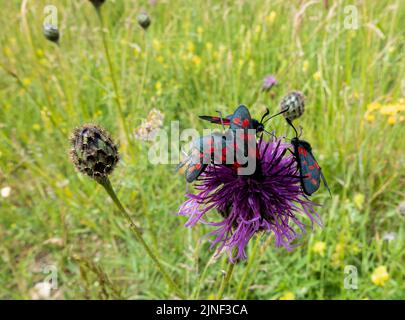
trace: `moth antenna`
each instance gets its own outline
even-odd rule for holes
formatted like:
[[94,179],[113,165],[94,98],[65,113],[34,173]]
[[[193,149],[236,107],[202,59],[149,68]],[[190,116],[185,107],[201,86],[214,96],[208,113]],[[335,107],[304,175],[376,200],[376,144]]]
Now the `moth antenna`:
[[292,127],[295,132],[296,137],[298,138],[298,136],[299,138],[298,133],[296,129],[292,123],[290,119],[286,118],[287,123]]
[[288,111],[290,109],[288,108],[276,114],[271,116],[268,118],[263,122],[261,123],[264,124],[270,120],[271,119],[275,117]]
[[263,123],[263,120],[266,119],[264,118],[268,116],[270,112],[268,108],[266,106],[266,111],[263,115],[260,121],[260,123]]
[[217,110],[217,112],[219,115],[221,124],[223,128],[223,131],[225,131],[225,127],[223,122],[222,113],[220,110]]

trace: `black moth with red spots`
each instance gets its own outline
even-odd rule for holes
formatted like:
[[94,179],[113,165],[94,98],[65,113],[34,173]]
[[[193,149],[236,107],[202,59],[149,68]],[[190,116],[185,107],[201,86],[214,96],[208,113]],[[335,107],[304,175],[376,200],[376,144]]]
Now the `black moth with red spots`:
[[208,121],[212,123],[221,124],[228,126],[233,130],[240,129],[254,129],[259,133],[264,131],[263,119],[269,114],[268,109],[263,116],[260,122],[256,119],[252,119],[249,111],[245,105],[240,105],[235,111],[232,115],[229,115],[224,118],[213,116],[198,116],[202,119]]
[[[186,172],[185,170],[186,181],[190,183],[199,177],[204,171],[209,163],[218,163],[225,162],[226,152],[226,140],[224,134],[215,133],[211,135],[204,136],[192,142],[192,145],[189,153],[186,158],[183,162],[179,164],[178,169],[187,164]],[[220,150],[220,153],[215,151]]]
[[[312,147],[307,141],[301,140],[296,136],[290,141],[294,148],[293,153],[296,160],[300,175],[301,184],[303,191],[306,195],[310,196],[319,189],[320,185],[320,180],[321,178],[325,186],[328,190],[331,195],[331,192],[329,188],[325,178],[312,152]],[[287,120],[287,121],[293,128],[297,134],[296,128],[292,125],[291,121]]]
[[[233,115],[230,115],[225,118],[209,116],[200,116],[201,119],[214,123],[226,125],[231,128],[223,133],[214,133],[208,136],[205,136],[193,141],[191,149],[185,160],[179,164],[178,169],[187,164],[185,174],[187,182],[191,182],[197,179],[204,171],[208,164],[223,164],[235,169],[244,166],[238,163],[237,158],[237,152],[243,153],[245,157],[253,154],[256,158],[259,156],[256,141],[256,135],[248,132],[249,129],[256,130],[256,134],[265,130],[261,120],[260,122],[255,119],[252,119],[249,111],[246,106],[240,105],[236,110]],[[249,146],[254,145],[256,150],[250,150]],[[268,110],[263,118],[268,115]],[[243,141],[242,145],[237,141]],[[227,160],[231,160],[231,163],[227,163]],[[257,166],[256,170],[261,170]]]

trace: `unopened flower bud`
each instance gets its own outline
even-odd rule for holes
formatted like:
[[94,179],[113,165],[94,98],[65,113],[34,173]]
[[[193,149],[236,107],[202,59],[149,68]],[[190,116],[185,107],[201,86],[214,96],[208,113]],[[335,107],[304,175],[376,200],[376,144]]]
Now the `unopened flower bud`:
[[105,1],[106,0],[88,0],[94,5],[95,9],[96,7],[97,9],[101,7]]
[[59,30],[58,30],[57,26],[53,25],[49,23],[45,23],[43,26],[43,33],[46,39],[47,39],[52,42],[57,43],[58,43],[60,36]]
[[293,120],[300,117],[304,112],[304,97],[302,93],[297,91],[294,91],[289,93],[281,100],[280,107],[281,111],[283,111],[287,110],[287,111],[283,113],[283,114],[286,119]]
[[144,13],[140,13],[137,17],[138,24],[145,30],[147,30],[151,23],[151,20],[148,14],[143,12]]
[[71,138],[71,143],[72,147],[71,152],[71,158],[78,171],[98,181],[101,181],[107,177],[114,169],[119,159],[117,147],[106,131],[97,125],[90,124],[86,124],[81,127],[75,129]]

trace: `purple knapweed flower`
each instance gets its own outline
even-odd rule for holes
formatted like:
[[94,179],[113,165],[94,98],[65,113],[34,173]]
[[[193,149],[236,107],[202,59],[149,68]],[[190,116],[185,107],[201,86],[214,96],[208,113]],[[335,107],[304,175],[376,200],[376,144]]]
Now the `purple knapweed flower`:
[[[258,144],[259,156],[257,165],[261,166],[260,174],[245,176],[238,175],[236,170],[228,166],[222,165],[209,165],[196,184],[197,194],[187,194],[188,199],[182,205],[179,210],[179,214],[190,217],[185,226],[191,227],[200,222],[217,228],[209,234],[213,236],[211,248],[218,245],[218,253],[225,249],[233,262],[238,259],[246,259],[245,249],[250,239],[258,232],[265,232],[274,233],[276,246],[283,246],[290,251],[294,246],[290,243],[305,231],[305,224],[297,217],[308,216],[312,228],[314,222],[321,225],[320,219],[313,207],[317,205],[310,201],[304,194],[300,185],[299,175],[295,159],[288,151],[290,144],[285,142],[281,139],[273,138],[268,141],[259,138]],[[218,222],[207,221],[208,212],[212,209],[217,210],[223,219]]]
[[270,91],[274,85],[275,86],[277,83],[277,82],[276,78],[272,75],[268,75],[263,79],[262,90],[265,91]]

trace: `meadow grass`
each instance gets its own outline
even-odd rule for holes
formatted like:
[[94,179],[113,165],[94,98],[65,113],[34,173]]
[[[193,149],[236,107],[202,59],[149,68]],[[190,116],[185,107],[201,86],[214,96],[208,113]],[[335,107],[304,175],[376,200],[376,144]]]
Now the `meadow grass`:
[[[10,196],[0,198],[0,298],[30,299],[35,285],[46,277],[43,266],[56,265],[59,288],[51,293],[54,298],[76,299],[117,298],[135,299],[176,298],[126,224],[113,213],[116,209],[101,187],[89,179],[76,173],[68,157],[68,137],[73,128],[87,122],[102,124],[119,141],[122,160],[111,179],[121,201],[143,229],[143,236],[159,255],[164,266],[188,298],[216,298],[222,289],[225,298],[276,299],[285,297],[301,299],[404,299],[404,218],[396,208],[405,199],[404,112],[384,112],[384,106],[399,104],[404,95],[404,39],[405,3],[401,1],[330,1],[327,9],[324,1],[197,1],[175,0],[155,2],[107,0],[102,9],[104,29],[89,1],[57,1],[61,42],[59,48],[42,36],[43,9],[50,1],[2,1],[0,44],[0,188],[11,187]],[[267,234],[252,239],[248,249],[248,261],[237,263],[227,286],[221,287],[228,261],[226,255],[214,258],[208,239],[202,237],[211,230],[209,226],[184,227],[185,218],[175,215],[186,194],[185,178],[176,172],[175,165],[152,165],[148,160],[149,144],[135,139],[133,133],[153,107],[165,114],[165,128],[170,129],[170,121],[179,120],[181,129],[192,127],[202,130],[205,124],[197,118],[202,114],[214,114],[217,108],[229,115],[239,103],[247,104],[255,118],[260,118],[267,105],[274,114],[282,97],[295,88],[306,95],[306,112],[296,123],[304,128],[303,138],[311,142],[333,194],[331,199],[324,187],[312,198],[323,206],[317,209],[325,224],[300,238],[301,246],[291,252],[278,248]],[[351,30],[344,27],[346,5],[355,5],[359,14],[359,29]],[[344,289],[345,268],[354,265],[358,272],[358,290]],[[390,278],[378,287],[370,277],[378,266],[386,266]],[[266,74],[274,74],[280,83],[269,93],[260,92],[262,80]],[[146,33],[137,25],[136,17],[143,7],[150,15],[152,24]],[[268,125],[280,135],[293,135],[279,117]],[[102,31],[106,39],[117,84],[115,88],[103,45]],[[366,113],[371,103],[380,103],[372,113]],[[384,240],[384,235],[394,232],[395,241]]]

